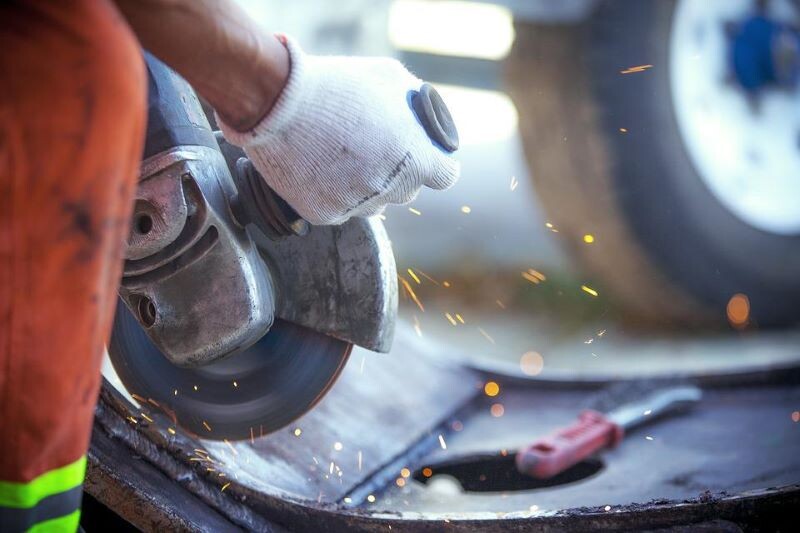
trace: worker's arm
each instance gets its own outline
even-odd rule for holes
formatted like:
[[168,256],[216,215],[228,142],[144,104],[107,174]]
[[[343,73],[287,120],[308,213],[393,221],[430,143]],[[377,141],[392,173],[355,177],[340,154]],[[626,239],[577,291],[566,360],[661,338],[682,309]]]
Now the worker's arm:
[[144,47],[183,76],[229,125],[242,131],[252,128],[269,111],[285,84],[289,74],[289,57],[286,49],[276,37],[261,28],[232,0],[115,0],[118,6]]
[[440,146],[430,140],[409,106],[410,97],[423,84],[394,59],[315,56],[306,54],[291,39],[279,39],[260,28],[231,0],[117,0],[119,7],[139,37],[144,47],[185,77],[216,110],[218,121],[228,141],[242,147],[270,186],[304,218],[314,224],[339,224],[353,216],[370,216],[380,213],[387,204],[412,202],[423,186],[439,189],[449,188],[458,179],[459,164]]

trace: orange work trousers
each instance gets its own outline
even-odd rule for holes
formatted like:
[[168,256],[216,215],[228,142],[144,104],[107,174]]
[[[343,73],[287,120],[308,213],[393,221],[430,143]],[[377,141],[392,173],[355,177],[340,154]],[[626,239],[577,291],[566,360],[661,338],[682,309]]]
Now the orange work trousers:
[[79,520],[81,489],[105,342],[110,331],[143,142],[146,117],[146,77],[141,51],[133,33],[110,0],[30,1],[0,2],[0,530],[75,530]]

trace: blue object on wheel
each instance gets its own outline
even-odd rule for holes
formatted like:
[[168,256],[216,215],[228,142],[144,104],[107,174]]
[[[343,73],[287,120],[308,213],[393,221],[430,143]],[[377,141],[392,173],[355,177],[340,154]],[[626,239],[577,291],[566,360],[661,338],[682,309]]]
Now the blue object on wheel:
[[766,87],[794,88],[800,78],[800,34],[795,29],[757,14],[747,19],[734,30],[730,37],[731,67],[737,81],[747,92],[754,93]]

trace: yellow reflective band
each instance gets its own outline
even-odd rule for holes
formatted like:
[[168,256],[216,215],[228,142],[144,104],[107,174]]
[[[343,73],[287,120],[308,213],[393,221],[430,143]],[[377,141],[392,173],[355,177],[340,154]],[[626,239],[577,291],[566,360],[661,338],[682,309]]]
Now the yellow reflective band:
[[0,481],[0,507],[13,508],[30,508],[36,506],[43,498],[70,490],[82,484],[84,479],[86,468],[86,457],[84,456],[71,464],[49,471],[26,483]]
[[27,533],[75,533],[78,529],[80,518],[80,510],[76,510],[68,515],[44,521],[37,524],[27,530]]

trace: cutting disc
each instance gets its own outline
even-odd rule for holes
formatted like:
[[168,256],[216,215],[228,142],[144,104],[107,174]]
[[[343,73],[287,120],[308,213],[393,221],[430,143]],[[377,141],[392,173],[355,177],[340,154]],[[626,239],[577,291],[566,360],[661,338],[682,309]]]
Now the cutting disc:
[[252,347],[222,361],[198,368],[184,368],[173,365],[155,346],[123,302],[119,301],[108,351],[113,366],[128,391],[141,397],[154,400],[183,427],[203,438],[235,440],[261,436],[287,425],[313,407],[331,387],[347,361],[353,345],[285,321],[276,320],[269,332]]

